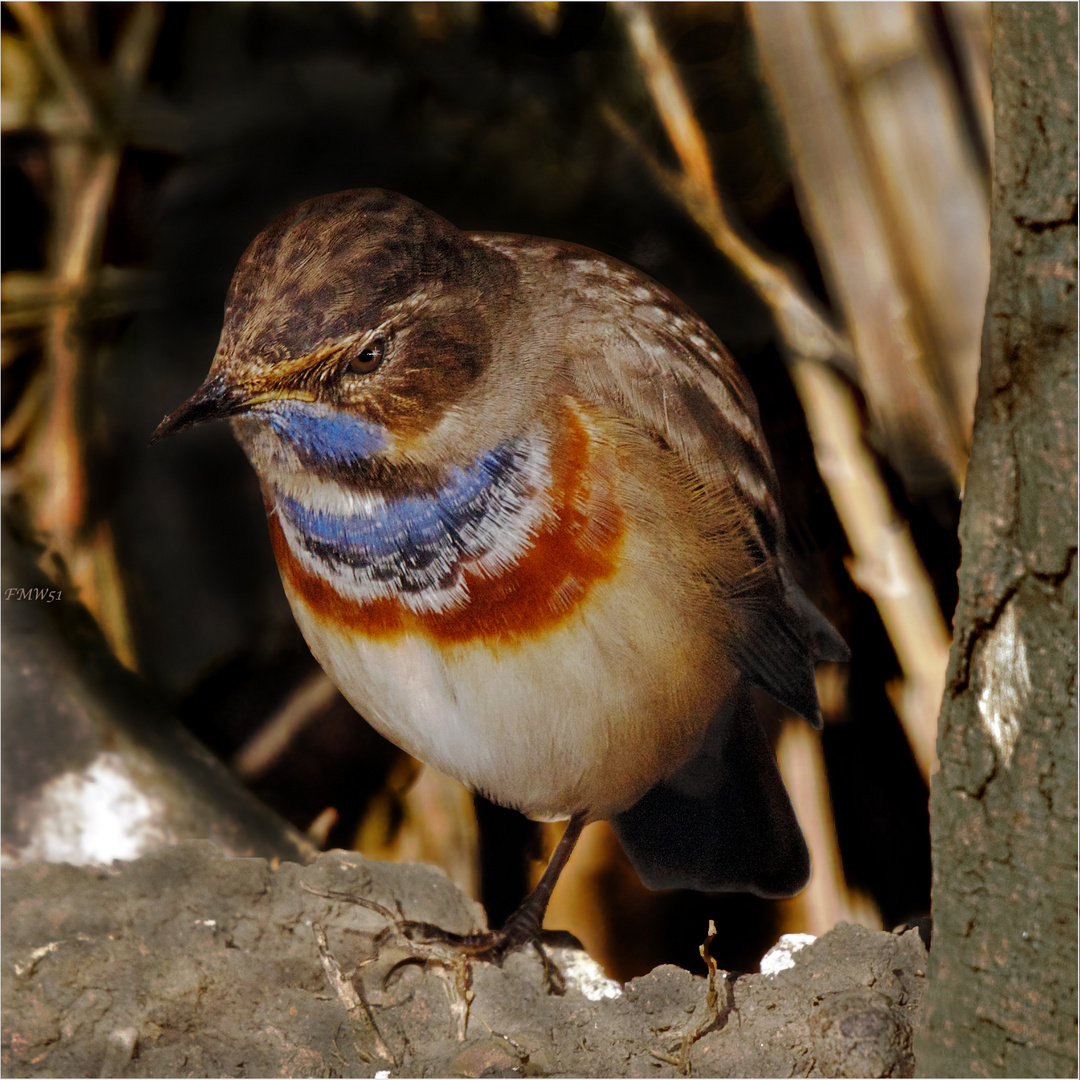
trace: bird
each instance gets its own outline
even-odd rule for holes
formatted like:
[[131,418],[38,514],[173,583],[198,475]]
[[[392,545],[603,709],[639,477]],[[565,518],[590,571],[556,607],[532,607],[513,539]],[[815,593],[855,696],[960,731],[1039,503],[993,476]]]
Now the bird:
[[260,482],[274,554],[290,608],[314,657],[356,711],[390,741],[473,791],[537,820],[569,822],[538,885],[502,927],[458,939],[473,956],[497,960],[539,937],[550,893],[586,823],[608,819],[645,886],[790,896],[807,884],[809,853],[752,699],[755,687],[820,728],[814,664],[850,657],[845,642],[794,581],[778,482],[752,390],[734,359],[705,321],[665,288],[628,264],[576,244],[507,233],[463,231],[404,194],[360,188],[313,198],[278,216],[245,250],[230,283],[220,341],[203,385],[156,428],[151,442],[206,421],[228,419]]

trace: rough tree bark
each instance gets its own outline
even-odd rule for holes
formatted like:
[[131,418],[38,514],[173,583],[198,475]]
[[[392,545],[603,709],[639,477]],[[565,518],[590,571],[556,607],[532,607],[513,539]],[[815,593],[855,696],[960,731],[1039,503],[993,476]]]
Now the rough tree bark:
[[915,1051],[921,1076],[1075,1076],[1077,1072],[1077,568],[1077,371],[1076,280],[1077,266],[1077,5],[1069,3],[993,5],[995,155],[991,210],[992,265],[973,446],[960,531],[963,549],[955,632],[938,742],[941,767],[931,786],[934,936],[923,1026]]

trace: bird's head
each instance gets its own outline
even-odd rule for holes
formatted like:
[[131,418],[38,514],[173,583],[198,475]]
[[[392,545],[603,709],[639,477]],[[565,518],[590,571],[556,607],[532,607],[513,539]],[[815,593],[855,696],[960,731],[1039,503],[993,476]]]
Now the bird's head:
[[347,462],[386,452],[392,459],[402,448],[430,436],[447,413],[473,390],[491,362],[493,337],[507,317],[515,274],[508,260],[469,238],[444,219],[404,196],[371,188],[313,198],[282,215],[256,238],[240,260],[229,289],[223,331],[208,377],[196,392],[156,428],[152,442],[204,421],[239,417],[238,433],[269,429],[305,462]]

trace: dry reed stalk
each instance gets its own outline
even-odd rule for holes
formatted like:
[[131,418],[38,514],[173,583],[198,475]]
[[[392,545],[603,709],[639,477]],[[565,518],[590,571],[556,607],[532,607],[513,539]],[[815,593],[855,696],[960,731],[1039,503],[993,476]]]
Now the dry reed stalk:
[[85,134],[91,134],[98,125],[96,110],[81,80],[77,78],[53,33],[52,26],[44,8],[38,3],[27,0],[8,0],[8,6],[37,55],[41,66],[59,91],[70,116],[73,129],[80,130]]
[[983,310],[989,277],[988,215],[984,176],[966,126],[952,73],[938,54],[924,5],[911,3],[752,5],[751,14],[764,71],[785,123],[802,205],[822,264],[853,339],[859,367],[859,381],[888,456],[912,490],[932,490],[946,483],[962,488],[972,422]]
[[32,382],[33,392],[12,414],[18,424],[4,426],[5,450],[25,441],[19,471],[34,525],[63,559],[72,582],[99,622],[119,660],[134,668],[136,657],[112,535],[107,523],[87,521],[87,482],[82,423],[89,360],[85,331],[89,302],[97,282],[106,227],[132,110],[151,58],[163,14],[157,4],[137,4],[123,27],[106,72],[107,100],[100,109],[55,35],[51,18],[61,14],[26,0],[13,0],[8,5],[44,71],[60,96],[61,112],[37,110],[50,120],[53,175],[49,280],[38,289],[45,359],[44,374]]
[[972,118],[980,145],[978,150],[987,179],[986,189],[989,195],[989,168],[993,158],[994,136],[991,82],[991,23],[990,4],[985,0],[970,0],[964,3],[942,4],[942,13],[956,48],[957,58],[972,107]]
[[681,165],[681,172],[668,169],[645,149],[630,127],[613,110],[607,110],[607,119],[636,150],[662,188],[677,200],[713,241],[718,250],[736,265],[770,307],[791,354],[835,363],[847,370],[854,370],[849,342],[829,324],[816,300],[795,285],[788,274],[733,228],[714,181],[706,142],[672,62],[658,38],[646,5],[633,3],[619,9],[656,108]]
[[950,640],[931,585],[906,524],[898,518],[879,471],[861,436],[858,408],[846,383],[827,366],[797,359],[788,366],[799,397],[803,403],[820,474],[827,485],[838,516],[845,529],[853,553],[846,565],[854,583],[873,597],[904,677],[888,691],[921,772],[926,781],[936,769],[936,719],[943,693]]
[[798,897],[782,902],[784,921],[791,920],[792,925],[784,930],[807,932],[820,937],[842,920],[877,930],[883,929],[881,915],[875,901],[846,885],[832,813],[823,813],[821,807],[831,806],[828,783],[820,740],[806,724],[788,718],[782,725],[777,747],[777,760],[797,815],[804,830],[813,868],[810,883]]

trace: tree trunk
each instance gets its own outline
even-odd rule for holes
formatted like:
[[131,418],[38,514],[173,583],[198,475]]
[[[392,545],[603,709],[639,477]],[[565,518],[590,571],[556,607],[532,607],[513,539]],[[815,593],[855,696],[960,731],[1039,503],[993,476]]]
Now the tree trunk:
[[916,1047],[919,1074],[926,1076],[1075,1076],[1077,1072],[1077,583],[1076,556],[1077,426],[1077,173],[1076,168],[1077,5],[1070,3],[993,5],[995,155],[991,207],[992,266],[973,445],[960,530],[963,552],[949,672],[939,731],[940,768],[931,786],[934,934],[923,1025]]

